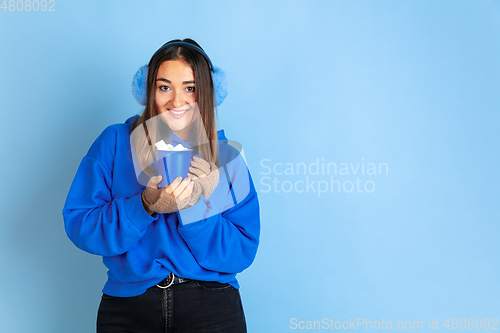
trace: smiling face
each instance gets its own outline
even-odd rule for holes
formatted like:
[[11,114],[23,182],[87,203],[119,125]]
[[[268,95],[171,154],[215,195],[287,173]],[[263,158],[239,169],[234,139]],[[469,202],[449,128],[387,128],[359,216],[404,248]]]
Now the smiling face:
[[155,102],[158,113],[163,122],[182,140],[190,139],[191,135],[191,126],[195,118],[195,83],[194,74],[190,66],[180,60],[170,60],[162,63],[158,69],[155,91]]

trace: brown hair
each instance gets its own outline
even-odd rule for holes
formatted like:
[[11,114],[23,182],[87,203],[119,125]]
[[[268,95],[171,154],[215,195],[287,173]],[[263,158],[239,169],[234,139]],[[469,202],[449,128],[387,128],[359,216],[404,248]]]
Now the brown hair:
[[[183,40],[178,39],[172,40],[163,45],[152,57],[148,66],[147,89],[147,99],[145,108],[141,116],[131,124],[131,132],[142,124],[145,135],[135,135],[132,141],[138,161],[142,169],[150,177],[157,174],[153,163],[156,153],[156,148],[154,144],[160,140],[159,132],[156,126],[146,126],[146,122],[150,119],[158,116],[155,100],[156,80],[159,67],[163,62],[171,60],[181,60],[192,68],[196,82],[195,99],[201,116],[192,123],[194,136],[193,140],[196,144],[199,153],[205,161],[212,162],[219,166],[218,156],[217,133],[215,118],[215,101],[214,88],[209,63],[201,53],[190,47],[181,45],[167,46],[172,42],[182,41],[201,47],[198,43],[188,38]],[[163,126],[168,130],[168,126]]]

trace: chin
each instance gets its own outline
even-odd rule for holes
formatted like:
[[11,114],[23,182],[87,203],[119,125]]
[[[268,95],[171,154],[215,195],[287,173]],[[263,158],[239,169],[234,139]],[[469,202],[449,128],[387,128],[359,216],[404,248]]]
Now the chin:
[[181,119],[176,119],[172,117],[167,113],[169,112],[164,112],[159,115],[159,116],[163,123],[165,123],[170,129],[171,130],[175,132],[184,130],[192,124],[189,120]]

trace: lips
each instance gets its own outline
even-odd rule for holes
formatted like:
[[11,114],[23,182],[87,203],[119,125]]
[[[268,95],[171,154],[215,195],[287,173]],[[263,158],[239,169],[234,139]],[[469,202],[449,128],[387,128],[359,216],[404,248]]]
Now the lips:
[[175,109],[171,110],[169,109],[168,111],[173,118],[178,119],[182,118],[189,110],[190,109]]

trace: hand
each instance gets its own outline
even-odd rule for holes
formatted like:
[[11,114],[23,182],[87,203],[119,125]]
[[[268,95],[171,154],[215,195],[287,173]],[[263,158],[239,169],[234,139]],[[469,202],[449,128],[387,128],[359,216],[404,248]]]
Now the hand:
[[165,192],[171,195],[176,199],[182,201],[189,199],[192,192],[193,186],[194,184],[189,174],[184,180],[180,177],[177,177],[170,185],[165,188]]
[[167,188],[158,189],[157,185],[161,180],[161,176],[151,177],[143,193],[143,202],[148,212],[151,215],[150,211],[160,213],[170,213],[187,208],[194,204],[191,196],[194,184],[189,175],[183,181],[181,177],[176,178]]
[[194,156],[189,171],[193,178],[194,182],[194,192],[197,196],[200,192],[207,199],[208,199],[217,185],[219,180],[219,172],[217,167],[214,163],[206,161],[199,157]]
[[190,164],[189,171],[192,176],[193,179],[202,178],[206,177],[211,171],[211,166],[208,162],[201,158],[197,156],[193,156],[193,159]]

